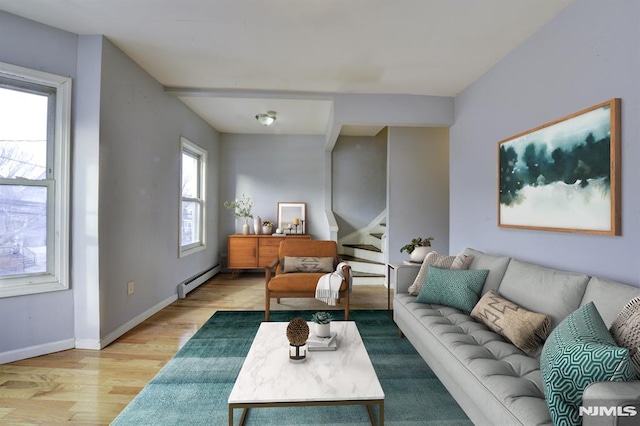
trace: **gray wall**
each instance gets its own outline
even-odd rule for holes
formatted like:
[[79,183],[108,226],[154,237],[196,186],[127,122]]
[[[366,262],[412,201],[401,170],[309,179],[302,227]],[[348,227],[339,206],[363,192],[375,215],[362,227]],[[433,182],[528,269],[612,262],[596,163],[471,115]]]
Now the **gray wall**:
[[390,127],[388,131],[387,186],[387,260],[396,262],[408,259],[408,254],[399,252],[400,248],[416,237],[435,236],[432,247],[441,254],[447,254],[449,250],[449,136],[447,128],[420,128]]
[[[95,347],[108,336],[155,307],[175,298],[177,284],[218,262],[218,210],[219,134],[175,97],[165,94],[161,85],[102,36],[79,36],[0,12],[0,57],[0,61],[66,76],[73,77],[72,129],[71,290],[0,299],[0,359],[14,359],[75,346]],[[179,171],[181,134],[209,151],[208,185],[207,250],[178,259],[178,235],[180,192]],[[125,284],[129,280],[135,280],[135,293],[127,297]]]
[[324,211],[324,167],[325,159],[323,136],[269,135],[221,134],[220,166],[220,219],[219,223],[221,251],[226,254],[227,236],[234,233],[242,233],[242,220],[234,218],[232,211],[224,208],[223,201],[231,201],[245,193],[254,200],[253,214],[276,223],[278,202],[306,202],[307,233],[311,233],[314,239],[326,238],[328,231]]
[[[139,314],[176,295],[176,284],[218,263],[218,176],[219,134],[177,99],[165,93],[162,86],[106,39],[103,46],[100,129],[100,275],[101,333],[103,337]],[[181,159],[180,142],[181,135],[208,151],[207,190],[207,249],[179,259],[178,230],[181,197],[180,168]],[[135,281],[135,293],[127,296],[126,285],[129,280]]]
[[366,226],[381,212],[386,208],[386,159],[387,133],[385,129],[374,137],[361,137],[345,136],[339,137],[332,152],[333,209],[339,228],[339,237],[343,237]]
[[[640,114],[640,26],[638,22],[640,3],[635,0],[622,0],[607,2],[599,0],[580,0],[567,7],[560,15],[519,47],[455,99],[455,123],[451,129],[451,252],[457,252],[468,246],[491,252],[505,254],[557,268],[584,272],[638,285],[639,265],[635,258],[640,251],[640,197],[637,190],[640,172],[636,164],[640,154],[638,118]],[[497,228],[497,141],[615,97],[622,98],[622,236],[603,236]]]
[[99,244],[99,158],[100,136],[100,88],[103,38],[99,36],[80,36],[78,47],[78,74],[74,88],[76,93],[75,118],[72,164],[72,217],[71,221],[72,261],[72,286],[74,298],[75,335],[77,347],[92,348],[100,347],[100,313]]
[[[0,298],[0,353],[19,350],[28,347],[52,343],[73,345],[74,333],[74,311],[72,290],[63,291],[26,296]],[[32,22],[1,11],[0,13],[0,61],[65,76],[76,77],[76,59],[78,40],[77,36],[64,31]]]

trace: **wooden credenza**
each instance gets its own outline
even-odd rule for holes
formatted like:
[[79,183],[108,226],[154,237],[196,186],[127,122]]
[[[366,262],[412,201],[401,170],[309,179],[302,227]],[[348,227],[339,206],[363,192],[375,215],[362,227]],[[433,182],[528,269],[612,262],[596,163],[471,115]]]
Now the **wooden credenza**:
[[268,265],[277,257],[280,242],[285,239],[301,239],[312,240],[311,235],[307,234],[303,235],[288,235],[284,236],[235,234],[228,237],[228,266],[232,271],[232,279],[237,269],[253,269],[262,268]]

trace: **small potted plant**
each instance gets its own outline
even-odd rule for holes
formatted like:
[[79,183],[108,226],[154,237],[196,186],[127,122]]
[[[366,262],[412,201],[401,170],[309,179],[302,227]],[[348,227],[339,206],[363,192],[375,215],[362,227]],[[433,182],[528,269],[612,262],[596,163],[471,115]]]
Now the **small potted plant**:
[[267,235],[272,233],[273,227],[273,223],[270,221],[264,221],[262,224],[262,233]]
[[316,336],[321,337],[329,337],[331,333],[330,332],[330,323],[333,318],[329,312],[322,311],[312,314],[311,321],[315,323],[315,332]]
[[431,242],[435,238],[431,236],[424,238],[420,237],[412,239],[411,242],[403,246],[400,250],[401,253],[406,251],[409,255],[412,262],[423,262],[426,256],[431,250]]
[[253,207],[253,201],[250,196],[246,196],[243,192],[242,199],[238,200],[237,198],[234,202],[225,201],[224,204],[225,208],[234,210],[234,216],[244,219],[243,234],[247,235],[251,231],[248,223],[248,219],[253,217],[251,211]]

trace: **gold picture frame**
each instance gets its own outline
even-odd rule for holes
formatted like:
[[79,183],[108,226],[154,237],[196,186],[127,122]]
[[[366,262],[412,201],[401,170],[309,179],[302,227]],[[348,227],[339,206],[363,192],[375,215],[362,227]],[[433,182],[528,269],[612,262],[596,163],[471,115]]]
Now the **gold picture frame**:
[[621,99],[615,98],[498,142],[498,227],[610,235],[621,235],[620,200],[620,119]]

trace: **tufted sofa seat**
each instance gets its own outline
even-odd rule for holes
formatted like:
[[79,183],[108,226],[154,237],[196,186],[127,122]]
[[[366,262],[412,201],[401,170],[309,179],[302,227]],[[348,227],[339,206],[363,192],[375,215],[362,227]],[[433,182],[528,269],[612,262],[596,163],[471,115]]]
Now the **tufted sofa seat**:
[[[404,275],[404,281],[395,282],[394,319],[402,334],[409,340],[476,425],[551,425],[552,421],[545,400],[539,362],[540,350],[531,354],[524,353],[502,337],[468,315],[452,307],[419,303],[407,291],[415,276]],[[509,294],[504,295],[527,309],[544,313],[552,317],[552,323],[555,327],[566,315],[589,301],[594,301],[607,325],[611,323],[619,311],[630,298],[640,295],[640,289],[598,278],[545,268],[504,257],[490,255],[468,248],[465,253],[475,256],[469,269],[490,269],[482,293],[491,289]]]
[[444,306],[416,303],[415,297],[404,294],[395,296],[405,300],[405,307],[420,325],[431,332],[432,339],[440,345],[442,351],[449,351],[448,356],[455,358],[457,364],[448,364],[454,374],[461,377],[472,376],[485,387],[487,392],[500,398],[510,411],[518,412],[520,417],[529,419],[531,424],[552,424],[546,407],[539,368],[539,358],[528,356],[494,332],[468,315],[454,308]]

